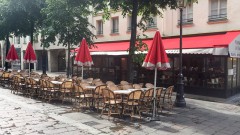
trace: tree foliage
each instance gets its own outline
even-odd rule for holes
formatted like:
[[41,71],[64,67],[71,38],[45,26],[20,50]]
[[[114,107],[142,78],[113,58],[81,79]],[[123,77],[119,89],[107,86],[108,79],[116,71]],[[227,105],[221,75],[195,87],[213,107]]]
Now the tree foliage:
[[[0,3],[0,29],[1,27],[0,38],[3,39],[7,34],[24,35],[30,35],[32,31],[36,31],[41,25],[43,18],[42,13],[41,15],[40,11],[44,6],[45,1],[43,0],[1,0]],[[34,25],[34,30],[32,27],[32,23],[36,24]]]
[[42,14],[46,14],[46,19],[44,20],[43,29],[42,28],[44,36],[45,34],[45,39],[44,41],[48,44],[46,45],[51,45],[48,43],[52,43],[55,44],[55,40],[56,42],[57,40],[58,44],[62,44],[66,46],[69,44],[78,45],[84,36],[86,38],[88,42],[92,43],[92,40],[94,36],[90,29],[88,28],[93,28],[93,27],[89,22],[88,18],[87,17],[91,14],[91,10],[89,9],[90,3],[88,0],[46,0],[47,7],[42,10]]

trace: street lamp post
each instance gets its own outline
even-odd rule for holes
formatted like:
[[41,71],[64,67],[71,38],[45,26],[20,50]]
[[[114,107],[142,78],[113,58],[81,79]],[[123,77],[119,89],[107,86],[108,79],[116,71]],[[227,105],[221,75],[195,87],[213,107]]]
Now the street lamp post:
[[180,10],[180,40],[179,57],[179,72],[177,86],[177,93],[175,102],[175,106],[178,107],[186,107],[186,103],[184,97],[184,85],[183,81],[182,66],[182,17],[183,7],[184,9],[186,2],[185,4],[185,0],[177,0],[178,6]]

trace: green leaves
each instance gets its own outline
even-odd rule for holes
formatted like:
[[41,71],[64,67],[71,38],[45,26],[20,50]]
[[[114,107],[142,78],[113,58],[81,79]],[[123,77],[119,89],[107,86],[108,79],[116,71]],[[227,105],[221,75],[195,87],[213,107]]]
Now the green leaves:
[[83,37],[87,39],[88,43],[92,44],[92,38],[93,40],[94,36],[90,29],[90,28],[94,28],[89,22],[87,17],[92,13],[92,12],[89,7],[90,2],[86,0],[46,0],[46,4],[47,4],[46,8],[43,8],[42,13],[47,15],[43,25],[42,32],[45,36],[45,41],[49,46],[50,44],[48,43],[53,43],[57,40],[58,44],[63,44],[65,47],[69,43],[73,45],[79,45],[79,44]]

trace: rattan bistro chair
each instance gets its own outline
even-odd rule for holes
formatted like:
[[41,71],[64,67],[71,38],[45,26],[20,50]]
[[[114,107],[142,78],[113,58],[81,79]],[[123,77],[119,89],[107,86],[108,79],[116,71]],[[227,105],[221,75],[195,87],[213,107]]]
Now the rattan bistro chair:
[[55,99],[59,99],[59,94],[60,96],[59,92],[60,94],[59,87],[55,86],[50,80],[46,80],[45,82],[47,87],[47,90],[44,96],[44,98],[46,101],[47,99],[49,103],[50,101]]
[[134,90],[136,91],[131,91],[133,92],[129,93],[127,100],[127,101],[124,102],[124,105],[123,114],[127,115],[126,114],[130,115],[132,121],[132,118],[135,114],[135,112],[138,112],[141,120],[141,114],[139,110],[140,106],[141,105],[140,100],[142,96],[142,90]]
[[64,99],[69,98],[71,100],[72,95],[73,83],[72,81],[66,81],[62,83],[60,88],[61,96],[62,104],[64,101]]
[[102,90],[108,87],[105,85],[100,85],[96,87],[94,93],[94,99],[95,107],[97,110],[97,111],[101,108],[99,107],[103,107],[102,103],[103,105],[103,99]]
[[85,92],[87,91],[85,90],[84,89],[81,85],[77,84],[74,84],[73,88],[72,92],[73,90],[73,94],[72,97],[74,100],[72,110],[76,109],[79,110],[81,108],[86,107],[90,107],[90,104],[93,98],[93,95]]
[[[102,90],[103,94],[104,104],[101,114],[102,117],[103,114],[107,114],[108,116],[108,120],[109,118],[112,114],[116,114],[120,115],[119,107],[122,102],[122,100],[117,100],[113,91],[107,88],[106,88]],[[103,113],[106,112],[108,113]]]
[[161,99],[159,107],[160,106],[164,108],[167,108],[168,110],[172,109],[173,105],[172,97],[172,93],[174,88],[174,86],[170,86],[165,90],[166,91],[162,93],[161,96],[160,101]]

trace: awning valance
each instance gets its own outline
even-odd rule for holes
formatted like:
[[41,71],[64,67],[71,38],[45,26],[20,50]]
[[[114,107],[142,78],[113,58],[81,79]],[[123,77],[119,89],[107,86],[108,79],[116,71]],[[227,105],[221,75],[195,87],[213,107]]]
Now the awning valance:
[[[208,35],[204,35],[194,36],[183,37],[183,47],[182,45],[183,50],[183,54],[202,54],[223,55],[228,55],[228,46],[240,33],[240,31],[229,31],[231,32],[220,33]],[[94,47],[90,49],[91,55],[127,55],[128,53],[129,43],[130,45],[129,41],[121,41],[117,42],[113,42],[97,43],[93,44],[97,47],[94,48]],[[174,37],[176,38],[167,38],[163,39],[163,43],[167,53],[170,54],[175,54],[179,53],[179,37]],[[152,38],[147,40],[143,40],[148,46],[150,48],[152,42]],[[77,52],[78,48],[74,50]]]

